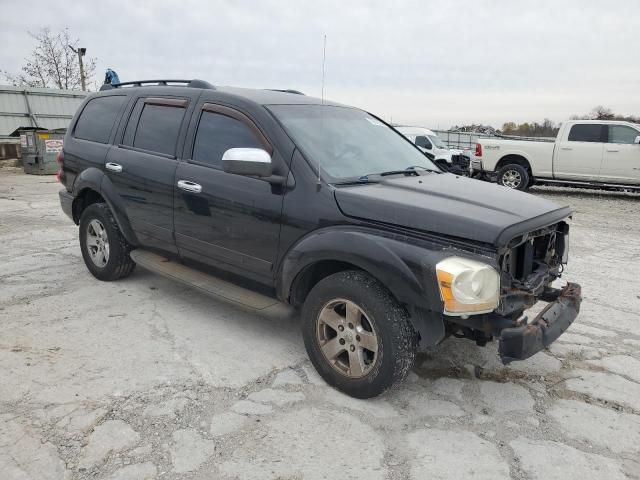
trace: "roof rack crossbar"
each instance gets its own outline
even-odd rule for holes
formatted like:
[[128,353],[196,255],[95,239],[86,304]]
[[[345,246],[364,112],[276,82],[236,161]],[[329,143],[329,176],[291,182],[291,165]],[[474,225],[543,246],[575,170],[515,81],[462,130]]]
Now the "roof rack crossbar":
[[187,87],[196,88],[216,89],[213,85],[203,80],[195,79],[190,80],[172,79],[160,79],[156,80],[141,80],[125,82],[121,82],[116,84],[105,84],[101,86],[100,91],[123,87],[124,86],[141,87],[146,85],[153,86],[155,85],[160,86],[170,86],[174,84],[181,84]]

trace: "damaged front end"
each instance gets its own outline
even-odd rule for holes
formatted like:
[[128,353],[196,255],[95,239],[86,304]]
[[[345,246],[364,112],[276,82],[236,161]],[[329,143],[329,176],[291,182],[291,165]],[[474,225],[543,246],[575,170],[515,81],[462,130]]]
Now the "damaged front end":
[[[563,265],[567,262],[569,226],[565,221],[554,225],[525,234],[513,240],[500,255],[501,293],[499,307],[491,313],[455,319],[452,333],[457,336],[473,339],[481,346],[494,338],[499,339],[499,353],[502,361],[505,365],[516,360],[523,360],[546,348],[568,328],[578,315],[582,298],[580,285],[571,282],[562,288],[554,288],[550,285],[562,275]],[[531,322],[523,313],[539,301],[550,302]]]
[[526,316],[521,325],[502,329],[499,336],[499,352],[503,363],[507,364],[515,360],[522,360],[530,357],[541,350],[548,347],[552,343],[568,328],[578,315],[582,298],[580,285],[573,283],[569,283],[562,289],[550,289],[542,296],[540,300],[551,302],[530,323],[526,323]]

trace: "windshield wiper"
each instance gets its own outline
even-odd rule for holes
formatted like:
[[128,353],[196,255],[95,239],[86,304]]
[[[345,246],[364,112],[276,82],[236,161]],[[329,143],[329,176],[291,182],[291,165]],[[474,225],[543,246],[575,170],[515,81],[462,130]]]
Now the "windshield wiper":
[[432,169],[418,165],[414,166],[410,166],[403,170],[393,170],[377,173],[373,173],[361,176],[357,179],[349,180],[335,183],[335,185],[353,185],[377,183],[379,182],[371,179],[370,177],[382,177],[392,175],[406,175],[404,176],[413,175],[419,176],[421,175],[417,169],[420,169],[425,172],[430,173],[442,173],[441,171]]
[[366,184],[379,183],[376,181],[370,180],[366,175],[354,180],[350,180],[339,182],[334,183],[334,185],[362,185]]
[[420,169],[423,171],[431,173],[441,173],[437,171],[432,169],[431,169],[418,165],[414,166],[410,166],[403,170],[392,170],[379,173],[371,174],[364,176],[368,177],[372,175],[379,176],[385,176],[402,174],[405,175],[414,175],[418,176],[421,174],[415,169]]

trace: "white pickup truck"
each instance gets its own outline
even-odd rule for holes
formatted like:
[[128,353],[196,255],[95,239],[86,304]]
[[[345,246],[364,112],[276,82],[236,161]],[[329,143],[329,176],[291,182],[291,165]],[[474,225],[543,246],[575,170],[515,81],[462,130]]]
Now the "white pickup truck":
[[576,120],[562,123],[555,142],[548,140],[516,140],[493,138],[480,139],[476,146],[475,158],[471,162],[471,176],[496,181],[500,184],[514,189],[525,190],[534,183],[547,184],[561,184],[635,190],[640,190],[640,125],[627,122],[594,120]]

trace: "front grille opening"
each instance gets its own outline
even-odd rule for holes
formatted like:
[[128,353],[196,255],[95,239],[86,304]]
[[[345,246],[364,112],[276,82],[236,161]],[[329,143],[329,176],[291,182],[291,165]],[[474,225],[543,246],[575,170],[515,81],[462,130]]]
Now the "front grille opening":
[[552,266],[555,251],[553,247],[555,244],[555,231],[554,233],[543,235],[529,239],[522,244],[514,248],[509,252],[507,260],[508,271],[515,280],[524,280],[530,275],[542,264]]

